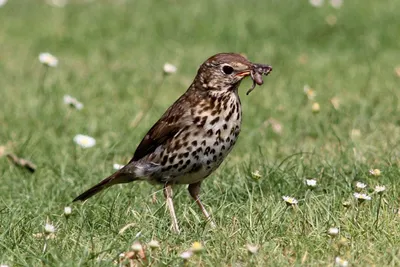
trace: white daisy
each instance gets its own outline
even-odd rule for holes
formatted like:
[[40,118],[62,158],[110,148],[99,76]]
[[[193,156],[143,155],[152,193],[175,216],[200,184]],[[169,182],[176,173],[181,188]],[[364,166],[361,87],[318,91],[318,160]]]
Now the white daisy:
[[357,182],[356,184],[356,188],[359,189],[364,189],[368,186],[366,184],[361,182]]
[[335,260],[335,264],[338,266],[342,267],[346,267],[350,264],[349,263],[348,261],[343,259],[339,257],[336,257]]
[[314,179],[306,179],[306,185],[310,187],[316,187],[317,183],[318,182]]
[[381,171],[378,169],[373,169],[369,170],[369,173],[374,176],[380,176],[381,175]]
[[321,7],[323,5],[324,1],[322,0],[309,0],[309,2],[312,6],[317,7]]
[[292,197],[286,196],[282,196],[282,198],[286,203],[288,205],[294,205],[298,204],[298,200]]
[[71,106],[77,109],[77,110],[81,110],[83,108],[83,104],[76,99],[69,95],[64,95],[63,100],[64,104]]
[[163,67],[164,73],[169,74],[171,74],[176,73],[177,69],[177,67],[169,63],[165,63]]
[[119,170],[123,168],[125,166],[117,163],[114,163],[113,166],[114,171],[115,170]]
[[156,240],[151,240],[148,244],[149,247],[153,249],[161,247],[160,246],[160,245],[158,241]]
[[331,0],[330,2],[331,6],[338,9],[342,6],[343,2],[343,0]]
[[45,225],[45,229],[44,229],[46,234],[51,234],[55,232],[55,228],[52,224],[46,223]]
[[189,250],[187,251],[186,251],[180,254],[180,257],[185,260],[188,260],[193,254],[194,253],[190,250]]
[[43,64],[50,67],[56,67],[58,64],[58,59],[54,56],[52,54],[45,52],[47,53],[40,53],[39,56],[39,61]]
[[257,245],[247,244],[246,246],[249,253],[252,254],[256,254],[258,251],[259,247]]
[[74,142],[83,148],[88,148],[92,147],[96,144],[96,140],[92,137],[86,135],[78,134],[73,138]]
[[[9,0],[0,0],[0,7],[4,6],[7,2]],[[2,264],[1,266],[3,266]]]
[[303,90],[309,100],[313,100],[316,96],[316,92],[308,85],[304,85],[303,88]]
[[375,188],[375,192],[379,194],[380,193],[384,192],[386,189],[386,187],[385,186],[377,185]]
[[352,195],[360,201],[369,200],[371,200],[371,197],[366,194],[362,193],[357,193],[357,192]]
[[71,215],[72,211],[72,208],[68,206],[66,207],[64,207],[64,215],[67,216]]
[[328,234],[332,236],[335,236],[339,234],[339,229],[335,227],[332,227],[328,229]]

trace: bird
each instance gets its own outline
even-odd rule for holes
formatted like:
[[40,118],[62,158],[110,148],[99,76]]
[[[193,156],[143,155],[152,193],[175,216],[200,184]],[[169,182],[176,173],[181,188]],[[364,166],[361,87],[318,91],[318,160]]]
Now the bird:
[[131,160],[123,167],[77,197],[72,202],[84,201],[106,188],[116,184],[127,183],[135,181],[147,181],[153,184],[163,185],[163,192],[171,218],[171,226],[174,232],[179,233],[180,231],[172,199],[173,195],[172,186],[180,184],[186,184],[190,195],[194,200],[211,226],[215,228],[215,224],[199,197],[201,185],[204,179],[216,170],[234,147],[241,129],[242,117],[242,110],[238,90],[243,79],[249,76],[253,79],[253,89],[256,83],[260,86],[263,82],[261,78],[262,72],[267,75],[273,70],[270,65],[252,63],[243,55],[235,53],[219,53],[209,58],[200,66],[194,79],[189,87],[165,112],[161,117],[147,133],[139,144]]

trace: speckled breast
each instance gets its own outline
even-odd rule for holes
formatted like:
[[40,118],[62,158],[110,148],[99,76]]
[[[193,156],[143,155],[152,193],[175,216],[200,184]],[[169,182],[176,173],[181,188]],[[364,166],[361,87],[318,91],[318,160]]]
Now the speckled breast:
[[240,100],[236,92],[231,91],[214,95],[210,99],[204,100],[198,105],[190,110],[191,116],[193,122],[190,126],[185,128],[174,136],[165,148],[164,155],[161,160],[161,171],[157,178],[158,182],[170,182],[180,184],[190,184],[198,182],[202,180],[212,173],[222,162],[232,149],[238,137],[241,127],[241,107]]

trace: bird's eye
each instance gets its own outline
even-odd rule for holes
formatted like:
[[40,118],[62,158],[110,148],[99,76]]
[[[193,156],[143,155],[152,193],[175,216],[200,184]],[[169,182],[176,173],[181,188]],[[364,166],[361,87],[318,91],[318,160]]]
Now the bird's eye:
[[225,65],[222,67],[222,71],[223,73],[228,75],[233,73],[234,69],[230,66],[229,65]]

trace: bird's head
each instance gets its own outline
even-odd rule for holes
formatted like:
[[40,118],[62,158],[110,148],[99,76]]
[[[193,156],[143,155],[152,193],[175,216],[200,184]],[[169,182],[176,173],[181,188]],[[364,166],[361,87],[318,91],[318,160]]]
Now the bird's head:
[[206,60],[199,68],[196,78],[197,84],[203,89],[217,91],[233,91],[237,89],[241,81],[247,76],[251,76],[254,82],[261,86],[263,82],[260,75],[264,74],[268,74],[273,68],[267,65],[252,63],[243,56],[239,54],[231,53],[221,53],[213,56]]

